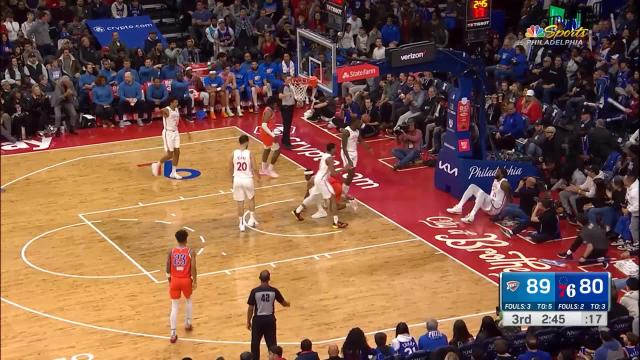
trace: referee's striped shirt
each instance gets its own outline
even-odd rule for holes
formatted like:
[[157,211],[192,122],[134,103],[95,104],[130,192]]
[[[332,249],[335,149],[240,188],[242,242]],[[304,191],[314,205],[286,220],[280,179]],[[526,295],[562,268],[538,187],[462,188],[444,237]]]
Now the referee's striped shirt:
[[280,291],[276,288],[269,285],[261,285],[251,290],[247,304],[254,307],[254,316],[265,316],[274,315],[275,309],[275,300],[282,304],[284,303],[284,299]]

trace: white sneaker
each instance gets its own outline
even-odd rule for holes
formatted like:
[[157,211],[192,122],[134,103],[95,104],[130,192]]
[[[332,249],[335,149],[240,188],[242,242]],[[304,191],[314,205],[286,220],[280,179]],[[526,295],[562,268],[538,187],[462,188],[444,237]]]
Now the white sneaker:
[[137,124],[139,127],[143,127],[144,125],[143,121],[141,119],[137,119]]
[[226,109],[226,112],[229,117],[234,117],[235,115],[230,109]]
[[269,176],[273,178],[277,178],[280,176],[272,169],[267,169],[268,176]]
[[324,218],[328,216],[327,212],[323,209],[318,211],[311,216],[313,219],[317,219]]
[[160,174],[160,163],[156,162],[153,162],[151,165],[151,169],[153,176],[159,176]]
[[238,117],[242,117],[244,115],[241,108],[239,106],[237,109],[237,115]]
[[349,200],[349,204],[350,204],[354,212],[356,212],[358,208],[358,204],[357,200],[353,199],[354,200]]
[[446,209],[447,212],[453,214],[461,214],[462,212],[462,208],[456,205],[457,206],[455,206],[451,208]]
[[264,176],[270,176],[270,175],[267,169],[262,169],[259,171],[259,175]]
[[254,218],[250,218],[248,222],[245,224],[250,227],[254,227],[260,224],[256,221],[256,219]]
[[181,176],[175,172],[173,172],[170,174],[170,178],[178,180],[181,180],[182,178],[182,176]]
[[241,223],[240,222],[239,227],[240,232],[245,232],[245,224],[243,223]]
[[513,232],[509,229],[505,228],[500,228],[500,229],[507,237],[511,238],[513,236]]
[[462,218],[461,219],[462,222],[469,224],[473,223],[474,219],[474,217],[470,214]]

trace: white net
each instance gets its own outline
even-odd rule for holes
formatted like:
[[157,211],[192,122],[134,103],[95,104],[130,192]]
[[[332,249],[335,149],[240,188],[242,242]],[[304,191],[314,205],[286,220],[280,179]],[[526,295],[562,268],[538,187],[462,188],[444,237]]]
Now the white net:
[[304,81],[306,82],[291,83],[291,87],[293,91],[294,95],[294,97],[298,102],[302,102],[306,101],[307,95],[308,82]]

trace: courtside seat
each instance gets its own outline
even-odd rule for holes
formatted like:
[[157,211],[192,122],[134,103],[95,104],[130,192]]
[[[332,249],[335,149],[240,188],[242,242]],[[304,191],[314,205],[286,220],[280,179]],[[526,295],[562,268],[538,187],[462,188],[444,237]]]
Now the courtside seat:
[[621,335],[632,331],[632,327],[633,317],[629,316],[620,317],[613,319],[609,320],[608,324],[608,328],[610,329],[612,336],[619,339]]
[[499,337],[495,337],[484,340],[481,345],[484,350],[486,357],[486,359],[494,359],[496,355],[495,342],[497,340],[502,339],[504,338],[497,336]]
[[560,338],[560,342],[563,347],[567,347],[578,348],[584,344],[584,342],[588,328],[582,327],[571,326],[569,327],[564,327],[560,329],[559,334]]
[[535,333],[538,343],[538,349],[551,353],[555,353],[558,349],[560,345],[559,340],[559,329],[555,328],[546,329],[540,330]]
[[468,344],[467,344],[460,347],[458,349],[461,355],[461,360],[471,360],[473,359],[472,355],[473,351],[474,348],[479,346],[477,343],[473,342]]
[[517,356],[525,352],[526,352],[526,332],[518,332],[520,333],[513,334],[506,337],[509,343],[509,353],[514,356]]
[[426,350],[421,350],[413,353],[403,358],[405,360],[429,360],[431,352]]

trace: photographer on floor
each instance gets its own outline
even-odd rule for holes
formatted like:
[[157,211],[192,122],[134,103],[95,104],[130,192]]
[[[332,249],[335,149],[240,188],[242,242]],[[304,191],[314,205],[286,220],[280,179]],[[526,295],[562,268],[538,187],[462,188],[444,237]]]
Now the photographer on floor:
[[522,222],[513,229],[501,229],[502,232],[509,237],[519,234],[527,228],[532,227],[537,230],[529,235],[532,242],[539,243],[560,238],[559,221],[555,211],[553,199],[542,199],[538,201],[536,206],[533,211],[529,221]]
[[416,129],[414,121],[410,118],[406,123],[395,130],[396,140],[400,147],[392,149],[392,153],[397,161],[393,168],[395,170],[401,169],[407,167],[412,162],[419,159],[422,146],[422,138],[423,140],[422,132],[418,129]]
[[326,96],[323,91],[318,91],[316,96],[317,98],[313,103],[310,109],[311,113],[307,120],[314,122],[318,121],[323,117],[330,121],[335,115],[336,111],[336,105],[335,100],[331,97]]

